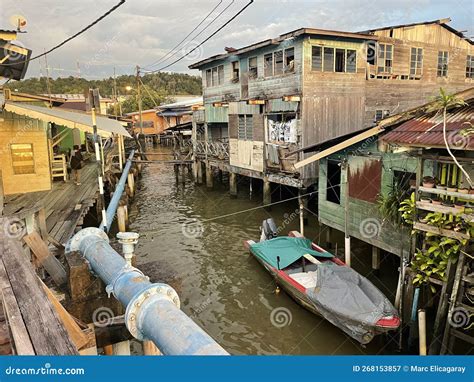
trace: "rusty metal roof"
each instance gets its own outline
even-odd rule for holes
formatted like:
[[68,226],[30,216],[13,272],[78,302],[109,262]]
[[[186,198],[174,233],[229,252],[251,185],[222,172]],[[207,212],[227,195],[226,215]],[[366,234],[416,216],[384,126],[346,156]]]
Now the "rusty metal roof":
[[[409,120],[393,130],[383,135],[380,139],[386,142],[399,145],[421,147],[445,147],[445,143],[443,133],[443,113],[440,111],[433,114],[429,114]],[[454,109],[448,112],[446,124],[447,139],[451,148],[465,150],[474,150],[474,136],[466,136],[461,134],[462,131],[471,126],[474,122],[474,99],[471,99],[466,106]]]

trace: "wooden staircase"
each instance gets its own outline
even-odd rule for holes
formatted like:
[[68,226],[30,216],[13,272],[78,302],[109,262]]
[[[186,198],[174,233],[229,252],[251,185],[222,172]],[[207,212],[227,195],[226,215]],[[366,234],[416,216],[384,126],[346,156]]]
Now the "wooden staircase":
[[51,175],[53,180],[56,178],[63,178],[64,181],[67,181],[68,177],[67,166],[66,156],[64,154],[60,154],[58,155],[54,155],[52,160],[51,167]]

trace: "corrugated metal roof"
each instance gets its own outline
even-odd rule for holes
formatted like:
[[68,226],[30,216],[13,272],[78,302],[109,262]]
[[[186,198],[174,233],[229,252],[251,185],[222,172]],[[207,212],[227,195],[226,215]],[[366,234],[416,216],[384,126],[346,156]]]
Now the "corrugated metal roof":
[[[445,143],[443,133],[443,116],[441,110],[440,112],[412,119],[404,123],[395,129],[382,136],[381,139],[386,142],[396,144],[408,146],[429,147],[445,147]],[[469,127],[474,121],[474,101],[468,105],[448,112],[446,123],[447,140],[451,148],[467,150],[474,150],[474,137],[461,135],[461,131]]]
[[[64,110],[59,108],[50,108],[44,107],[21,103],[7,102],[5,105],[5,110],[19,115],[23,115],[32,118],[54,123],[65,126],[72,129],[76,128],[89,133],[93,133],[92,119],[90,114]],[[97,127],[99,135],[107,137],[111,135],[112,133],[129,137],[130,135],[120,122],[101,116],[97,116]]]

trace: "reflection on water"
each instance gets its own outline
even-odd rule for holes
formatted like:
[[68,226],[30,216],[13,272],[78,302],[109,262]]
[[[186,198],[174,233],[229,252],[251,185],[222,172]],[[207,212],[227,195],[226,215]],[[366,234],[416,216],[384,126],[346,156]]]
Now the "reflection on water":
[[[176,289],[180,296],[182,309],[189,315],[227,350],[233,354],[370,354],[389,351],[385,346],[389,342],[386,337],[378,337],[370,344],[364,348],[326,321],[310,313],[298,305],[283,292],[276,294],[274,281],[243,247],[243,240],[259,238],[259,226],[264,218],[273,217],[278,225],[285,226],[283,232],[298,228],[299,220],[292,215],[298,205],[293,201],[274,206],[270,212],[260,209],[220,219],[207,221],[215,217],[259,206],[261,195],[254,194],[250,200],[247,185],[244,190],[239,189],[239,198],[231,199],[228,195],[226,185],[215,182],[215,190],[210,191],[204,186],[195,186],[189,178],[184,186],[176,183],[173,165],[157,164],[145,168],[136,200],[136,208],[131,229],[141,235],[136,251],[138,266],[155,282],[166,282]],[[397,265],[396,260],[389,258],[382,262],[382,281],[372,274],[368,277],[393,300],[392,294],[395,289]],[[352,259],[355,269],[365,275],[370,273],[370,249],[364,246],[355,251],[359,255]],[[316,217],[310,216],[306,235],[317,241],[319,236]],[[167,149],[156,149],[163,152]]]

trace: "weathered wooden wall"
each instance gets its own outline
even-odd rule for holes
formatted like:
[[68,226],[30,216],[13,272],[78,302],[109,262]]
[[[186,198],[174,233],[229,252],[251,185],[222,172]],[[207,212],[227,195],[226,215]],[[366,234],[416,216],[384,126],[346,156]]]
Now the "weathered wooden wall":
[[[10,195],[20,193],[51,190],[51,183],[50,166],[47,133],[47,124],[43,122],[5,112],[4,117],[4,121],[0,123],[0,164],[3,176],[4,195]],[[13,170],[10,145],[15,143],[20,144],[33,144],[35,174],[27,174],[15,175]]]

